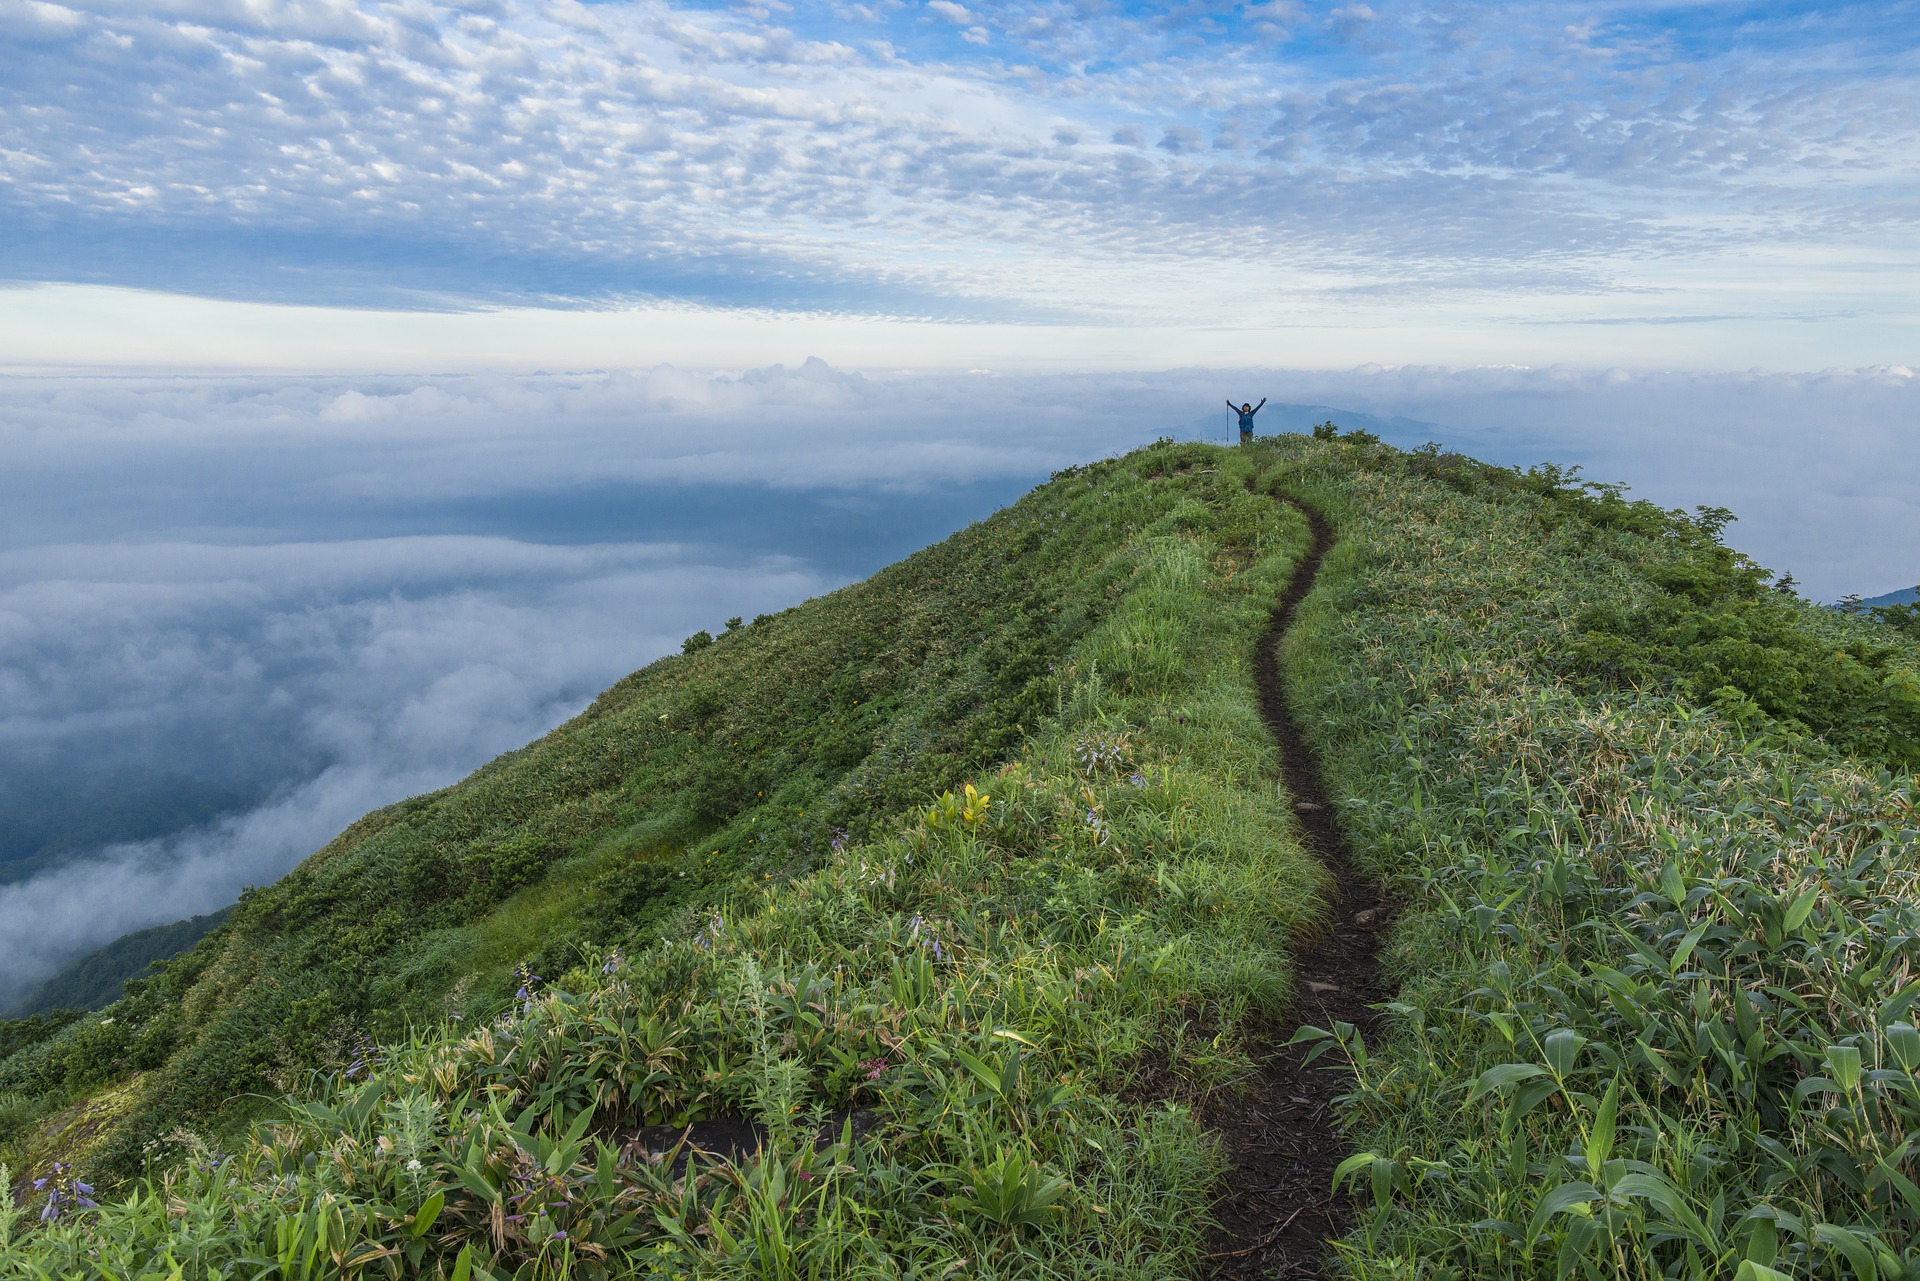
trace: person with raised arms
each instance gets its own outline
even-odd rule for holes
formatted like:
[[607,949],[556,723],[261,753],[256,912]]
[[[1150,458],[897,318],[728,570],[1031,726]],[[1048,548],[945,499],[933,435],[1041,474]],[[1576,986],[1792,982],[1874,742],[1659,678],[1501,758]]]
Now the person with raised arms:
[[1244,403],[1237,407],[1229,399],[1226,403],[1230,409],[1238,414],[1239,438],[1241,443],[1248,443],[1253,439],[1254,418],[1258,411],[1267,402],[1264,397],[1258,405]]

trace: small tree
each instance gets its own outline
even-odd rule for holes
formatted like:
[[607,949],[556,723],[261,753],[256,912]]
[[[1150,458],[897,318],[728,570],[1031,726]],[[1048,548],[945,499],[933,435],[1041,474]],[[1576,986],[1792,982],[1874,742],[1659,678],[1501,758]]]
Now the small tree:
[[1908,603],[1871,607],[1868,612],[1875,618],[1908,636],[1920,639],[1920,599]]

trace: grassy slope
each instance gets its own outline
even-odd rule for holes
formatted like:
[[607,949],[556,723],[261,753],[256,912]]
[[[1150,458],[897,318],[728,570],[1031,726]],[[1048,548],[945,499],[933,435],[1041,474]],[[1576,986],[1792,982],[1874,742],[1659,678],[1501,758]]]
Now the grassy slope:
[[[1289,840],[1245,659],[1304,534],[1296,519],[1239,487],[1244,476],[1317,504],[1342,537],[1283,657],[1355,841],[1406,904],[1393,961],[1406,982],[1389,1039],[1349,1058],[1355,1173],[1369,1209],[1341,1255],[1358,1276],[1880,1276],[1914,1272],[1918,1033],[1911,1024],[1920,824],[1910,766],[1920,734],[1920,654],[1891,629],[1780,598],[1716,539],[1717,517],[1683,518],[1565,483],[1367,443],[1287,438],[1251,450],[1157,449],[1054,483],[1000,521],[1051,534],[1055,560],[1022,571],[1097,583],[1022,749],[990,777],[955,753],[938,787],[973,778],[993,803],[839,810],[856,830],[839,848],[805,850],[799,816],[844,789],[817,781],[697,842],[672,804],[612,830],[689,874],[671,913],[618,918],[640,941],[472,1030],[420,1022],[367,1072],[321,1079],[293,1120],[170,1175],[171,1218],[152,1187],[0,1257],[52,1275],[134,1266],[170,1247],[194,1269],[312,1251],[316,1271],[446,1271],[464,1253],[477,1274],[944,1275],[1173,1275],[1189,1266],[1214,1156],[1179,1101],[1245,1070],[1238,1030],[1283,999],[1285,938],[1308,918],[1314,874]],[[775,1136],[769,1156],[688,1181],[604,1144],[630,1124],[745,1111]],[[573,875],[518,891],[516,914],[577,924],[590,882]],[[801,1138],[821,1108],[874,1106],[878,1131],[816,1152]],[[534,944],[493,914],[453,928],[496,962]],[[592,867],[618,845],[597,838],[566,853]],[[1140,480],[1185,459],[1219,472]]]
[[[625,681],[579,721],[454,790],[373,816],[281,885],[250,899],[185,998],[197,1029],[260,1005],[250,973],[293,987],[301,966],[330,963],[297,941],[310,922],[378,913],[410,848],[457,868],[439,835],[480,805],[605,816],[555,856],[621,879],[612,890],[520,890],[578,929],[635,881],[672,906],[618,919],[630,942],[612,961],[573,968],[472,1032],[430,1021],[378,1054],[372,1083],[357,1069],[316,1083],[319,1103],[221,1161],[204,1153],[170,1177],[175,1223],[139,1181],[126,1201],[35,1237],[17,1261],[55,1273],[132,1266],[168,1246],[198,1267],[232,1266],[329,1224],[329,1250],[379,1269],[448,1267],[469,1246],[489,1269],[542,1275],[610,1270],[898,1275],[971,1257],[982,1275],[1159,1275],[1194,1254],[1213,1153],[1179,1100],[1246,1070],[1237,1029],[1285,1001],[1285,941],[1312,910],[1318,873],[1293,842],[1251,685],[1247,656],[1306,533],[1298,516],[1244,487],[1254,456],[1175,446],[1059,479],[1009,511],[865,584]],[[768,1160],[691,1182],[593,1145],[628,1126],[747,1112],[777,1139]],[[417,931],[372,978],[456,991],[441,932]],[[877,1135],[815,1155],[796,1137],[815,1110],[873,1105],[885,1120]],[[211,1035],[177,1049],[146,1099],[174,1100]],[[528,785],[567,774],[611,781],[564,797]],[[974,778],[992,803],[959,797],[925,810],[927,794]],[[873,743],[858,764],[822,767],[818,753]],[[509,936],[494,914],[437,930]],[[354,867],[383,852],[384,889]],[[424,1203],[441,1205],[432,1232],[412,1231]],[[461,848],[502,848],[504,833]]]
[[1190,496],[1168,485],[1087,487],[1057,485],[854,586],[731,633],[691,655],[663,660],[611,687],[583,715],[453,787],[370,814],[274,886],[247,895],[226,927],[106,1013],[0,1065],[0,1091],[76,1094],[142,1069],[141,1114],[121,1130],[116,1165],[132,1169],[141,1144],[181,1123],[217,1125],[240,1097],[292,1087],[306,1068],[347,1063],[359,1038],[401,1035],[412,1020],[492,1014],[516,988],[511,969],[519,961],[548,976],[635,934],[686,932],[689,919],[766,882],[802,872],[823,857],[837,831],[857,839],[900,808],[1007,757],[1059,692],[1052,670],[1112,606],[1112,588],[1128,566],[1115,553]]
[[1920,927],[1920,792],[1910,771],[1920,714],[1917,651],[1889,629],[1782,599],[1709,537],[1716,517],[1695,520],[1455,460],[1319,441],[1299,444],[1287,487],[1327,510],[1343,535],[1284,659],[1320,745],[1350,832],[1406,905],[1395,963],[1405,981],[1393,1037],[1360,1060],[1347,1110],[1364,1150],[1352,1169],[1370,1212],[1343,1251],[1355,1274],[1369,1277],[1618,1276],[1913,1276],[1920,1219],[1915,944]]

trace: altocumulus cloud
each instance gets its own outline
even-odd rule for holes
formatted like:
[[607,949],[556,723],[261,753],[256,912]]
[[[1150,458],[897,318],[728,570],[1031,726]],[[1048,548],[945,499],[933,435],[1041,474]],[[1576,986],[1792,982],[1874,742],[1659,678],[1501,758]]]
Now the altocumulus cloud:
[[1908,266],[1920,109],[1913,23],[1900,7],[1416,3],[1094,6],[1041,2],[767,6],[379,3],[193,0],[0,0],[1,278],[129,284],[223,296],[455,307],[508,299],[561,305],[633,296],[914,316],[1198,322],[1229,313],[1255,324],[1388,301],[1558,298],[1574,311],[1660,311],[1663,295],[1701,283],[1673,265],[1798,283],[1776,294],[1732,291],[1753,315],[1831,305],[1810,295],[1874,292],[1823,262]]
[[0,380],[0,878],[0,956],[15,987],[87,944],[227,902],[242,885],[271,880],[368,808],[446,783],[574,713],[600,689],[702,627],[784,606],[856,577],[989,511],[1055,469],[1166,435],[1225,440],[1224,398],[1271,397],[1262,430],[1302,429],[1325,415],[1412,446],[1431,438],[1500,463],[1571,462],[1665,504],[1729,505],[1741,516],[1732,541],[1826,597],[1902,587],[1920,577],[1920,485],[1908,463],[1920,448],[1920,380],[1901,367],[1802,375],[1697,375],[1514,369],[1198,370],[1122,375],[868,377],[813,362],[719,376],[674,369],[532,376]]

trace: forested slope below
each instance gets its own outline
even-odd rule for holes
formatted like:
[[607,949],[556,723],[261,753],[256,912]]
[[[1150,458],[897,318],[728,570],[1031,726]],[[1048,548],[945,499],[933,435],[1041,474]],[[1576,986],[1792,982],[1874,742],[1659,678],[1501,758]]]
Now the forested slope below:
[[15,1018],[62,1011],[92,1011],[119,999],[128,980],[140,978],[155,964],[164,962],[188,949],[229,917],[229,908],[217,912],[129,933],[69,963],[16,1004],[9,1016]]

